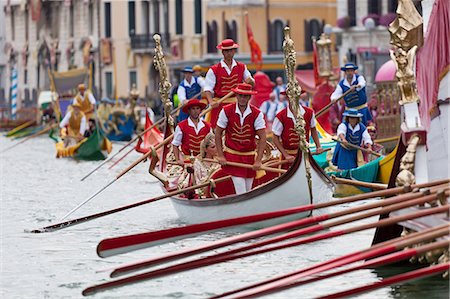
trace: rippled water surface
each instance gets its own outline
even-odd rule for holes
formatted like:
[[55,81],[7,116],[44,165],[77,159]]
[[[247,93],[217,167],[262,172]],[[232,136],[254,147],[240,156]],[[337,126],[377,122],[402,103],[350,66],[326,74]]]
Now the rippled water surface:
[[[74,207],[110,181],[122,169],[139,156],[135,153],[128,156],[122,163],[110,170],[106,166],[83,182],[79,179],[100,162],[79,162],[68,159],[56,159],[53,143],[49,138],[41,137],[20,145],[13,150],[0,154],[1,176],[1,249],[0,298],[82,298],[81,291],[86,287],[109,280],[109,272],[100,270],[109,269],[119,265],[206,243],[233,234],[229,232],[217,232],[127,254],[103,259],[98,257],[95,250],[99,240],[109,237],[183,225],[178,220],[169,200],[164,200],[52,233],[38,234],[27,233],[23,231],[48,225],[57,221]],[[206,268],[198,269],[97,294],[92,298],[204,298],[299,269],[308,265],[368,247],[374,231],[370,230],[321,242],[264,254]],[[162,194],[159,185],[147,172],[147,165],[141,164],[71,216],[78,217],[128,204]],[[271,298],[311,298],[374,282],[403,270],[391,267],[379,269],[367,269],[267,296]],[[436,277],[395,287],[388,287],[360,296],[358,298],[449,298],[448,282]],[[0,136],[0,149],[10,145],[11,141]],[[121,146],[115,144],[115,151]],[[373,218],[364,222],[377,220]]]

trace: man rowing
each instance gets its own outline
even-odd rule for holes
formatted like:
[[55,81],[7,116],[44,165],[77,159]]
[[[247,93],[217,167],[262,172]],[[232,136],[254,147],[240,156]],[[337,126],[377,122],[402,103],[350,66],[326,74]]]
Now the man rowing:
[[[215,136],[218,160],[222,166],[223,171],[232,176],[232,180],[235,188],[236,194],[241,194],[250,191],[256,174],[256,170],[260,169],[262,162],[262,158],[266,143],[265,121],[262,112],[254,106],[249,104],[250,97],[256,93],[250,84],[241,83],[231,90],[236,94],[237,102],[224,107],[220,113],[218,118]],[[249,169],[245,168],[227,165],[227,161],[253,165],[253,169]],[[223,146],[222,142],[222,134],[225,133],[225,141]],[[256,134],[259,138],[259,143],[256,142]]]
[[[287,160],[292,163],[294,161],[299,149],[300,138],[295,129],[296,119],[293,113],[293,108],[290,100],[289,105],[278,113],[275,118],[272,127],[272,131],[274,135],[273,142],[282,155],[282,158]],[[312,137],[316,146],[316,152],[319,153],[323,152],[319,139],[316,127],[316,120],[314,115],[314,111],[310,108],[302,105],[299,105],[300,114],[304,117],[305,123],[306,141],[309,142],[311,133]],[[284,90],[280,95],[287,95]]]
[[358,67],[352,63],[347,63],[340,69],[345,72],[345,77],[339,82],[330,98],[332,101],[337,99],[349,90],[353,90],[344,97],[345,105],[345,109],[355,109],[362,114],[362,123],[366,126],[368,121],[372,120],[372,116],[368,108],[367,103],[367,98],[365,86],[366,86],[366,82],[363,76],[355,73]]
[[78,87],[79,92],[78,93],[75,97],[74,102],[75,102],[79,103],[81,111],[86,115],[87,119],[91,118],[96,104],[96,100],[90,91],[86,91],[86,88],[84,84],[79,84]]
[[76,101],[71,105],[72,109],[68,110],[65,116],[60,123],[60,129],[66,129],[66,134],[62,134],[64,141],[64,147],[68,147],[74,145],[82,140],[84,136],[86,129],[87,123],[85,114],[81,110],[81,105]]
[[[211,132],[211,127],[209,123],[201,119],[200,116],[201,111],[206,107],[205,103],[201,102],[197,99],[191,99],[184,105],[182,109],[189,117],[178,124],[174,133],[174,137],[172,142],[175,158],[178,164],[183,165],[186,158],[197,156],[200,152],[200,145],[207,134]],[[181,147],[181,153],[179,152]]]
[[239,84],[244,82],[254,86],[254,80],[252,77],[245,64],[238,62],[233,58],[239,45],[231,39],[224,39],[216,48],[222,51],[223,59],[218,63],[210,68],[207,73],[205,79],[205,84],[204,89],[206,98],[210,106],[213,108],[209,118],[212,128],[216,127],[218,116],[223,107],[228,104],[237,102],[235,98],[230,98],[219,104],[217,102]]

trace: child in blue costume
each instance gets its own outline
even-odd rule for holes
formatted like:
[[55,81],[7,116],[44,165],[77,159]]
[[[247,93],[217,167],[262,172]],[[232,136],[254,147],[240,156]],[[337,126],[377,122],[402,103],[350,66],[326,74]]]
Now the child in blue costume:
[[348,109],[343,113],[344,121],[338,126],[337,131],[338,138],[344,143],[337,143],[335,149],[334,154],[332,159],[332,163],[337,166],[339,170],[344,170],[358,167],[357,162],[357,149],[347,146],[346,143],[350,143],[359,146],[371,149],[372,141],[365,125],[361,123],[362,114],[355,109]]

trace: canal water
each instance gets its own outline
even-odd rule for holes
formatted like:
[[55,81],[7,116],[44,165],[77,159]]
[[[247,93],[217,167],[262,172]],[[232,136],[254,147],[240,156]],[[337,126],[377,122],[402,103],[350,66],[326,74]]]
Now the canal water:
[[[110,280],[106,270],[120,265],[207,243],[234,234],[229,231],[212,233],[123,255],[103,259],[96,256],[96,245],[104,238],[161,229],[183,225],[178,220],[169,200],[164,200],[51,233],[33,234],[24,231],[55,223],[70,210],[114,178],[117,173],[139,157],[135,152],[109,171],[107,165],[83,182],[79,179],[101,162],[79,162],[69,159],[55,159],[54,143],[44,136],[29,141],[8,152],[0,154],[0,211],[1,238],[0,243],[0,298],[82,298],[81,292],[86,287]],[[370,246],[374,230],[367,230],[359,233],[225,263],[161,278],[97,294],[92,298],[205,298],[299,269],[306,266]],[[77,211],[71,217],[78,217],[117,207],[160,195],[161,191],[156,180],[148,175],[147,164],[141,164]],[[385,267],[381,269],[365,269],[335,278],[269,295],[268,298],[311,298],[371,283],[405,270],[392,267]],[[388,287],[362,295],[357,298],[449,298],[449,282],[437,277],[393,287]],[[0,150],[13,143],[2,136],[0,140]],[[369,222],[378,220],[373,218],[363,222]],[[329,211],[339,210],[346,207],[339,207]],[[115,151],[121,146],[115,144]]]

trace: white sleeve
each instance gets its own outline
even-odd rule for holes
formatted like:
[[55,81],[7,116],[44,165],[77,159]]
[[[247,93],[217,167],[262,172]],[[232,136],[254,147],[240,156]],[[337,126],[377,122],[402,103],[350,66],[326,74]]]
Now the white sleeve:
[[205,87],[205,80],[202,76],[198,76],[200,77],[197,77],[197,82],[203,90]]
[[172,145],[176,146],[180,146],[182,143],[183,134],[179,126],[177,126],[174,133],[174,137],[172,143]]
[[59,125],[61,127],[59,128],[64,128],[69,122],[69,120],[71,116],[71,112],[69,111],[68,111],[62,120]]
[[180,102],[180,104],[183,104],[186,99],[186,92],[185,88],[180,85],[179,84],[177,91],[178,98]]
[[342,123],[340,124],[339,125],[337,129],[337,136],[341,135],[339,134],[344,134],[345,137],[347,130],[347,129],[346,125]]
[[96,105],[96,100],[92,93],[89,93],[88,96],[89,100],[91,104]]
[[245,80],[250,77],[252,77],[250,72],[248,70],[246,64],[245,66],[243,77],[244,81]]
[[86,118],[87,117],[83,116],[80,123],[80,129],[79,131],[81,135],[85,135],[83,134],[85,133],[87,124],[86,123]]
[[219,114],[219,116],[217,122],[217,126],[222,127],[220,128],[224,129],[226,128],[228,123],[228,119],[223,109],[222,109]]
[[314,112],[313,112],[310,124],[310,128],[315,128],[316,126],[316,121]]
[[272,126],[272,130],[273,134],[277,136],[281,136],[282,132],[284,128],[284,127],[281,121],[276,117],[275,116]]
[[335,91],[334,91],[330,97],[331,101],[332,101],[340,97],[341,95],[342,97],[343,91],[340,85],[338,84],[336,87]]
[[365,87],[366,86],[366,82],[364,77],[360,75],[358,78],[358,85],[360,85],[360,88],[357,88],[358,91]]
[[266,127],[264,116],[262,112],[259,112],[259,114],[257,118],[255,119],[254,126],[255,130],[265,129]]
[[214,93],[214,87],[216,83],[216,77],[212,69],[209,69],[206,75],[204,85],[204,91],[209,91],[212,93]]
[[368,132],[367,128],[363,133],[362,136],[362,142],[363,146],[365,144],[373,144],[372,140],[369,133]]

